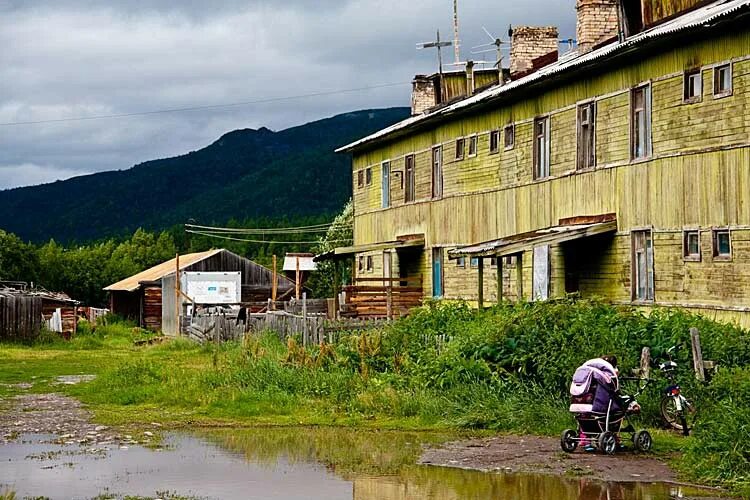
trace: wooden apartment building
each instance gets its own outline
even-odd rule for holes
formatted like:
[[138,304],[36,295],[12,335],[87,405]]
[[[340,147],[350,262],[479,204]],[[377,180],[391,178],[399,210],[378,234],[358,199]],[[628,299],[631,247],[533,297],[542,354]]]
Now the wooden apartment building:
[[577,0],[578,49],[559,53],[556,28],[514,27],[509,72],[500,72],[496,84],[478,90],[470,64],[464,72],[466,93],[446,102],[441,76],[415,78],[412,117],[338,150],[353,154],[354,245],[337,253],[354,257],[359,277],[420,278],[426,296],[469,299],[484,304],[505,300],[539,300],[574,292],[626,304],[686,307],[722,319],[750,325],[750,0]]

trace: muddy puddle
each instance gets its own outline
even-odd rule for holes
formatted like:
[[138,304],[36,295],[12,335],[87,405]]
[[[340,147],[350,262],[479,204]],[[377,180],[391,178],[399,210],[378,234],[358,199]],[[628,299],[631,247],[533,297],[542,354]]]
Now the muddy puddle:
[[584,477],[487,473],[415,464],[425,446],[440,444],[456,437],[422,433],[357,431],[342,429],[298,428],[227,430],[193,433],[166,433],[158,446],[150,448],[109,444],[63,444],[56,436],[26,434],[0,447],[0,494],[14,492],[17,498],[101,499],[125,497],[191,499],[319,499],[441,500],[466,499],[652,500],[678,498],[712,498],[714,494],[674,485],[634,483],[603,483]]

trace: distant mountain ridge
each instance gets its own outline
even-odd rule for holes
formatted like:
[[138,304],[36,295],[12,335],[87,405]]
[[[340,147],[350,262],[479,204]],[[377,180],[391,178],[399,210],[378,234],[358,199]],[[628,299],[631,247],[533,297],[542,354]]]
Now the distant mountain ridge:
[[205,148],[176,157],[145,162],[126,170],[97,173],[48,184],[0,191],[0,228],[31,241],[83,241],[132,232],[139,227],[158,230],[192,219],[200,223],[222,223],[231,219],[332,214],[338,212],[351,194],[351,172],[349,156],[333,153],[334,149],[406,118],[409,114],[409,108],[387,108],[352,112],[276,132],[266,128],[237,130],[227,133]]

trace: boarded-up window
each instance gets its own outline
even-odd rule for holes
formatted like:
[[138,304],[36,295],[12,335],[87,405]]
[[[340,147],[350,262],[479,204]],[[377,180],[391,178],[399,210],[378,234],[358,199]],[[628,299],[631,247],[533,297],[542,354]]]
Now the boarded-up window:
[[414,155],[408,155],[405,159],[405,202],[411,202],[415,200],[415,159]]
[[499,151],[500,131],[498,130],[494,130],[490,132],[489,141],[489,149],[490,153],[496,153]]
[[685,260],[694,261],[700,261],[701,257],[700,250],[700,230],[685,230],[683,233],[683,256]]
[[550,285],[550,247],[547,245],[533,248],[533,287],[532,294],[533,300],[541,301],[549,299]]
[[713,232],[713,256],[718,259],[727,259],[731,258],[731,235],[729,229],[715,229]]
[[478,137],[477,135],[472,135],[473,136],[469,137],[468,154],[469,157],[473,157],[477,155],[477,151]]
[[632,232],[633,262],[633,299],[640,301],[654,301],[654,258],[652,232],[649,230],[643,230]]
[[538,118],[534,120],[534,155],[533,159],[534,167],[534,179],[542,179],[550,176],[550,140],[549,125],[550,121],[548,117]]
[[465,140],[464,138],[460,138],[456,140],[456,145],[455,158],[456,160],[460,160],[464,159],[465,151]]
[[721,97],[731,95],[733,87],[732,82],[732,68],[731,64],[726,64],[715,67],[714,71],[714,93],[715,97]]
[[443,194],[443,168],[442,147],[439,146],[432,149],[432,194],[433,198],[440,198]]
[[578,106],[577,165],[577,169],[586,169],[595,167],[596,163],[595,144],[595,133],[596,107],[595,103],[591,102]]
[[685,73],[684,78],[684,101],[688,103],[700,102],[702,95],[702,75],[700,69],[695,69]]
[[507,150],[513,149],[515,142],[515,128],[513,124],[504,127],[504,149]]
[[651,153],[651,90],[649,84],[632,90],[631,99],[631,158],[635,160],[650,157]]
[[381,166],[382,175],[381,178],[381,194],[382,208],[388,208],[390,205],[390,174],[391,166],[390,162],[383,162]]

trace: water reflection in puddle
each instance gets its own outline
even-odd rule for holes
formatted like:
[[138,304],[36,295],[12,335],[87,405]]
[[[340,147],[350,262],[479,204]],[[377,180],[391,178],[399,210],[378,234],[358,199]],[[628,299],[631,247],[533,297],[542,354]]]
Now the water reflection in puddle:
[[99,451],[84,447],[39,443],[51,439],[47,436],[26,436],[16,443],[0,447],[0,495],[6,488],[19,496],[90,499],[98,495],[155,497],[163,492],[190,498],[235,499],[323,499],[442,500],[465,499],[655,500],[699,495],[699,492],[663,485],[600,483],[589,480],[533,475],[504,475],[413,465],[424,444],[434,444],[448,440],[451,436],[414,433],[299,428],[281,429],[222,430],[192,434],[168,434],[164,439],[165,449],[158,451],[137,447]]

